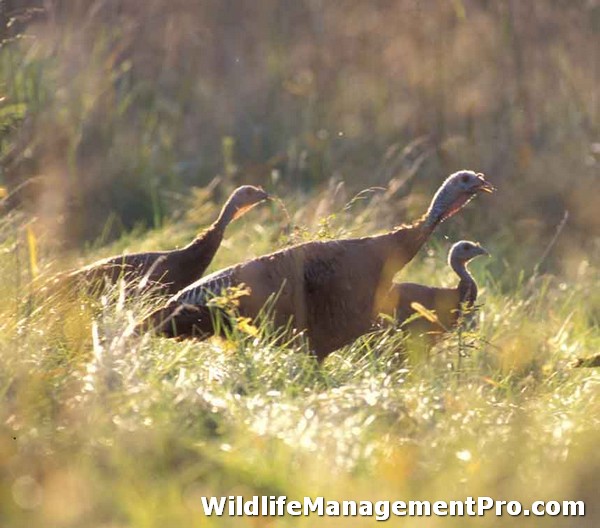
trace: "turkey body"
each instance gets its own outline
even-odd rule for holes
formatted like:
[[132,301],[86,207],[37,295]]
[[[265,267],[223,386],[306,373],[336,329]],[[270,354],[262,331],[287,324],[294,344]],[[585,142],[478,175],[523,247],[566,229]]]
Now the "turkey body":
[[[284,326],[289,322],[297,329],[306,331],[312,349],[320,359],[370,330],[378,314],[385,309],[386,293],[394,273],[412,259],[424,240],[424,232],[406,231],[403,235],[391,234],[339,241],[311,242],[280,251],[209,275],[184,289],[169,301],[166,311],[160,313],[161,318],[180,307],[173,325],[165,324],[162,333],[170,336],[213,335],[212,322],[205,307],[212,295],[218,295],[227,287],[248,285],[252,293],[239,298],[239,315],[255,319],[267,303],[271,300],[275,326]],[[407,243],[398,249],[393,244],[394,235]]]
[[243,215],[258,203],[268,198],[268,194],[260,188],[248,185],[236,188],[223,207],[217,220],[185,247],[168,251],[146,252],[120,255],[101,260],[66,275],[66,281],[85,282],[92,293],[103,287],[105,283],[115,284],[119,279],[124,279],[129,293],[135,288],[139,290],[152,287],[162,294],[172,295],[200,278],[209,266],[222,242],[226,228],[231,221]]
[[460,171],[447,178],[434,197],[427,213],[412,225],[402,226],[382,235],[350,239],[306,242],[226,269],[208,276],[190,285],[170,299],[164,307],[157,310],[141,323],[137,330],[154,329],[158,334],[169,337],[210,336],[215,332],[208,305],[211,296],[220,294],[226,287],[243,286],[249,287],[249,294],[239,298],[238,312],[241,316],[255,319],[268,301],[273,301],[272,316],[277,327],[290,324],[298,330],[306,332],[311,348],[319,359],[324,359],[332,351],[351,342],[371,329],[379,313],[392,310],[388,293],[395,273],[402,269],[415,255],[439,223],[456,213],[478,192],[492,192],[493,188],[482,176],[471,171]]
[[142,279],[148,288],[152,287],[164,294],[171,295],[181,290],[201,277],[211,262],[223,238],[223,231],[217,230],[209,230],[186,247],[180,249],[164,251],[134,253],[112,257],[95,262],[91,265],[72,272],[68,277],[77,280],[84,280],[91,284],[91,289],[100,288],[106,283],[113,284],[122,279],[133,287],[137,286]]
[[[448,331],[457,325],[462,317],[468,318],[472,316],[478,293],[478,287],[473,277],[468,270],[467,266],[470,261],[480,255],[490,255],[487,251],[478,244],[470,241],[460,241],[453,245],[448,256],[448,262],[459,278],[458,285],[454,288],[442,288],[413,283],[404,283],[394,284],[390,290],[389,297],[389,305],[393,306],[396,319],[402,325],[404,329],[417,336],[427,334],[431,336]],[[417,319],[413,317],[418,313],[414,306],[415,303],[434,313],[436,321],[420,315]]]
[[[420,284],[408,283],[394,285],[391,292],[392,300],[396,307],[395,316],[400,323],[405,322],[417,313],[411,305],[415,302],[434,313],[439,323],[430,321],[424,317],[411,321],[405,326],[413,332],[418,333],[441,333],[454,327],[459,319],[461,299],[465,298],[457,288],[447,288],[425,287]],[[466,303],[472,307],[473,303]]]

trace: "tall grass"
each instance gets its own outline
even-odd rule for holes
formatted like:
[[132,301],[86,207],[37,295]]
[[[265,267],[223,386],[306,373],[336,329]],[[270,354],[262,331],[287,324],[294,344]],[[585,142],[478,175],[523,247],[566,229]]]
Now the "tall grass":
[[[597,316],[599,279],[597,267],[581,265],[577,282],[546,275],[531,275],[520,281],[502,281],[502,257],[473,264],[482,303],[478,330],[459,341],[452,335],[433,350],[429,357],[403,362],[403,337],[396,329],[382,329],[331,355],[319,366],[299,338],[282,345],[265,325],[249,333],[245,327],[234,328],[230,340],[177,342],[149,337],[127,337],[128,329],[159,301],[150,297],[121,302],[119,286],[94,303],[81,296],[30,297],[25,229],[16,218],[12,228],[3,230],[0,261],[3,277],[0,322],[0,429],[0,519],[3,526],[140,526],[245,525],[255,521],[202,518],[200,495],[261,494],[324,495],[331,499],[457,499],[474,494],[506,500],[586,500],[586,518],[514,518],[515,525],[594,526],[599,519],[595,504],[600,459],[598,455],[599,427],[598,374],[592,369],[572,369],[573,358],[594,354],[600,345]],[[449,244],[434,240],[402,276],[425,283],[451,284],[456,282],[443,257]],[[249,218],[234,226],[217,266],[245,258],[249,225],[255,224]],[[250,252],[260,252],[276,238],[278,227],[265,221],[272,212],[255,210],[267,232],[254,232]],[[477,519],[445,519],[446,524],[497,526],[498,520],[489,516]],[[167,226],[135,244],[153,246],[172,229]],[[304,236],[329,236],[317,222]],[[381,210],[380,201],[363,206],[365,216]],[[349,232],[361,232],[367,225],[345,224]],[[193,227],[180,222],[179,228],[192,237]],[[363,525],[362,521],[347,519],[342,524]],[[294,523],[313,526],[313,518]],[[427,518],[427,526],[440,521]],[[408,526],[420,521],[405,519]]]
[[[0,208],[0,525],[63,527],[238,526],[266,521],[204,519],[200,513],[202,495],[259,494],[324,495],[332,499],[455,499],[483,494],[501,500],[586,500],[586,518],[502,518],[501,523],[522,526],[597,526],[598,520],[600,410],[598,370],[572,368],[573,359],[598,353],[600,310],[598,183],[597,3],[584,1],[344,1],[281,0],[200,2],[65,0],[6,0],[0,4],[0,186],[6,190]],[[114,253],[182,246],[214,218],[229,187],[241,182],[262,183],[285,200],[290,216],[275,206],[258,208],[231,226],[212,266],[214,270],[299,241],[371,234],[420,216],[442,177],[463,166],[484,171],[500,191],[489,200],[480,199],[442,227],[400,278],[448,287],[457,280],[445,264],[448,245],[461,237],[480,240],[494,258],[473,264],[482,303],[477,331],[443,340],[425,357],[403,358],[404,336],[395,328],[382,329],[331,355],[321,366],[308,353],[301,336],[282,344],[268,324],[234,326],[230,340],[199,342],[129,337],[129,328],[160,302],[151,296],[124,302],[120,284],[98,301],[48,288],[53,274]],[[494,516],[476,519],[444,519],[445,524],[498,526]],[[405,525],[437,526],[441,519],[403,519]],[[364,525],[360,519],[345,519],[343,525]],[[315,517],[293,523],[314,526]],[[205,189],[217,174],[221,183]]]

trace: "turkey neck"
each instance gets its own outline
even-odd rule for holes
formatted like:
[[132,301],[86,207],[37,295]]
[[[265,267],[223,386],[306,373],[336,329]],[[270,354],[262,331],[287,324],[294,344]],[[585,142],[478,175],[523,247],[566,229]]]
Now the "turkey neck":
[[216,221],[208,228],[197,236],[185,249],[200,249],[204,252],[204,246],[209,238],[216,244],[215,251],[222,240],[226,228],[233,219],[237,209],[231,198],[230,198],[223,207]]
[[473,197],[468,195],[461,195],[457,196],[445,182],[434,195],[426,212],[422,217],[411,225],[401,226],[390,233],[386,240],[384,254],[385,262],[381,281],[391,285],[395,272],[409,262],[413,258],[439,224],[452,216],[466,204]]
[[438,225],[458,211],[468,200],[458,201],[449,191],[447,186],[443,185],[436,193],[432,199],[429,208],[423,216],[413,224],[398,227],[390,233],[381,237],[383,252],[383,261],[375,301],[376,310],[387,311],[387,306],[379,306],[381,299],[385,298],[384,292],[388,291],[392,284],[394,275],[407,264],[411,261]]
[[221,232],[221,236],[229,224],[234,218],[237,208],[234,202],[233,197],[230,197],[223,207],[217,220],[213,224],[211,228]]
[[426,241],[434,228],[425,224],[423,219],[410,226],[402,226],[389,233],[376,238],[380,245],[381,266],[374,298],[373,315],[381,313],[393,313],[395,306],[389,304],[392,298],[388,293],[393,283],[394,275],[410,262]]
[[409,226],[402,226],[393,231],[390,237],[392,253],[396,258],[400,258],[404,265],[408,263],[412,259],[425,243],[435,228],[436,224],[428,224],[425,217]]
[[458,287],[460,302],[463,303],[467,303],[468,306],[472,306],[476,300],[477,296],[477,286],[473,277],[467,269],[467,264],[465,261],[457,259],[451,259],[451,266],[453,270],[458,276],[460,280]]
[[188,245],[178,251],[178,256],[179,264],[178,269],[181,276],[177,287],[181,288],[193,282],[202,276],[212,261],[222,241],[226,228],[233,218],[237,209],[230,198],[222,209],[218,219],[205,230],[201,233]]

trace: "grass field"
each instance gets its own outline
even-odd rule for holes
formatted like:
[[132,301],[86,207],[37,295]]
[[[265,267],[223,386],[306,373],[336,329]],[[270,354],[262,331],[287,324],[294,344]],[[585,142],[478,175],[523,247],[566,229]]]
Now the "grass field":
[[[507,281],[510,256],[498,257],[501,241],[485,240],[494,257],[472,265],[481,289],[480,326],[475,333],[449,339],[436,348],[429,359],[400,363],[401,335],[393,330],[373,334],[330,356],[321,367],[309,356],[300,341],[278,347],[266,327],[255,333],[236,328],[232,341],[178,342],[148,337],[124,337],[127,326],[157,302],[154,298],[119,304],[117,290],[111,302],[92,306],[83,298],[31,298],[27,287],[32,244],[17,217],[5,221],[0,258],[3,303],[0,318],[0,497],[2,526],[111,526],[314,526],[318,520],[209,519],[201,517],[201,495],[323,495],[330,499],[452,500],[481,494],[500,500],[586,500],[586,518],[513,518],[515,526],[595,526],[600,518],[597,508],[600,461],[600,377],[594,369],[572,369],[571,360],[600,350],[597,322],[599,286],[598,271],[591,262],[582,262],[575,280],[527,273]],[[286,243],[275,221],[279,209],[266,207],[254,211],[232,228],[214,267],[234,262]],[[454,278],[444,262],[449,241],[437,236],[401,276],[428,283],[453,284]],[[175,231],[182,241],[193,235],[193,225],[179,223],[90,252],[84,260],[122,249],[169,246]],[[331,214],[326,231],[319,222],[306,226],[304,237],[359,234],[374,229],[372,205],[362,206],[363,225],[348,224],[343,216]],[[497,526],[500,521],[491,515],[475,519],[404,519],[403,525]],[[365,521],[358,518],[320,524],[364,526]],[[50,275],[53,267],[41,260],[38,273]],[[467,218],[480,203],[474,203],[463,214]]]
[[[600,526],[600,375],[597,368],[572,368],[573,360],[600,353],[600,166],[598,74],[600,3],[596,0],[346,0],[342,2],[310,0],[0,0],[0,528],[123,528],[215,526],[365,526],[367,519],[203,518],[200,497],[214,495],[323,495],[329,499],[458,500],[477,495],[502,500],[586,500],[586,517],[403,518],[387,521],[391,526]],[[152,337],[127,337],[131,327],[160,302],[151,296],[124,302],[119,286],[98,302],[46,286],[55,274],[116,253],[180,247],[212,221],[231,189],[243,183],[262,185],[286,204],[264,203],[232,225],[211,267],[212,271],[301,241],[375,234],[420,216],[443,177],[461,168],[483,171],[499,192],[478,199],[441,227],[398,279],[440,285],[455,284],[445,258],[450,245],[461,238],[480,241],[493,256],[472,262],[482,304],[477,331],[451,335],[428,355],[401,362],[402,334],[396,329],[380,330],[335,353],[318,366],[298,336],[284,344],[267,324],[234,326],[230,340],[174,342]]]

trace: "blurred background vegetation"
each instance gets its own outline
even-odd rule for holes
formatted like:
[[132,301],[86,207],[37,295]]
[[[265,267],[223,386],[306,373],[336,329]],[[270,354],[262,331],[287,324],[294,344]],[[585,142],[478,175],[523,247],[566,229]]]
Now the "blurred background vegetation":
[[[419,213],[443,176],[462,167],[483,171],[501,189],[497,198],[475,213],[468,228],[472,236],[500,235],[508,245],[520,244],[517,266],[538,258],[566,210],[570,214],[565,233],[549,262],[555,270],[575,272],[584,255],[597,254],[600,222],[595,196],[600,195],[598,113],[600,3],[594,0],[549,0],[541,2],[506,0],[393,0],[326,2],[321,0],[201,1],[172,0],[1,0],[0,5],[0,182],[11,194],[4,207],[22,207],[38,220],[37,231],[47,231],[44,244],[60,249],[78,247],[99,239],[110,240],[137,226],[157,227],[181,205],[181,198],[191,186],[202,187],[219,174],[227,184],[259,183],[282,195],[334,187],[342,180],[350,191],[385,185],[396,223]],[[459,220],[456,231],[467,229]]]
[[[315,526],[317,519],[205,519],[200,512],[200,495],[325,495],[329,498],[435,500],[484,495],[501,500],[586,500],[586,518],[512,518],[513,526],[599,526],[600,452],[600,372],[572,367],[572,361],[600,351],[600,174],[599,99],[600,1],[585,0],[0,0],[0,527],[18,527]],[[456,278],[445,262],[449,241],[465,238],[481,241],[494,258],[473,263],[482,303],[477,331],[450,335],[425,361],[399,365],[402,332],[380,331],[361,339],[317,365],[300,341],[282,344],[261,324],[258,338],[237,328],[230,341],[182,342],[127,338],[127,329],[160,302],[153,297],[122,301],[120,285],[95,304],[84,296],[39,295],[38,286],[55,273],[121,251],[167,249],[186,243],[214,217],[229,191],[239,183],[261,184],[287,203],[291,223],[283,210],[263,204],[231,226],[214,262],[214,269],[305,239],[371,234],[420,216],[444,176],[462,167],[484,172],[499,189],[495,196],[483,196],[440,229],[401,277],[427,284],[455,286]],[[404,519],[405,526],[499,526],[495,517]],[[323,519],[320,525],[365,526],[364,519]]]

